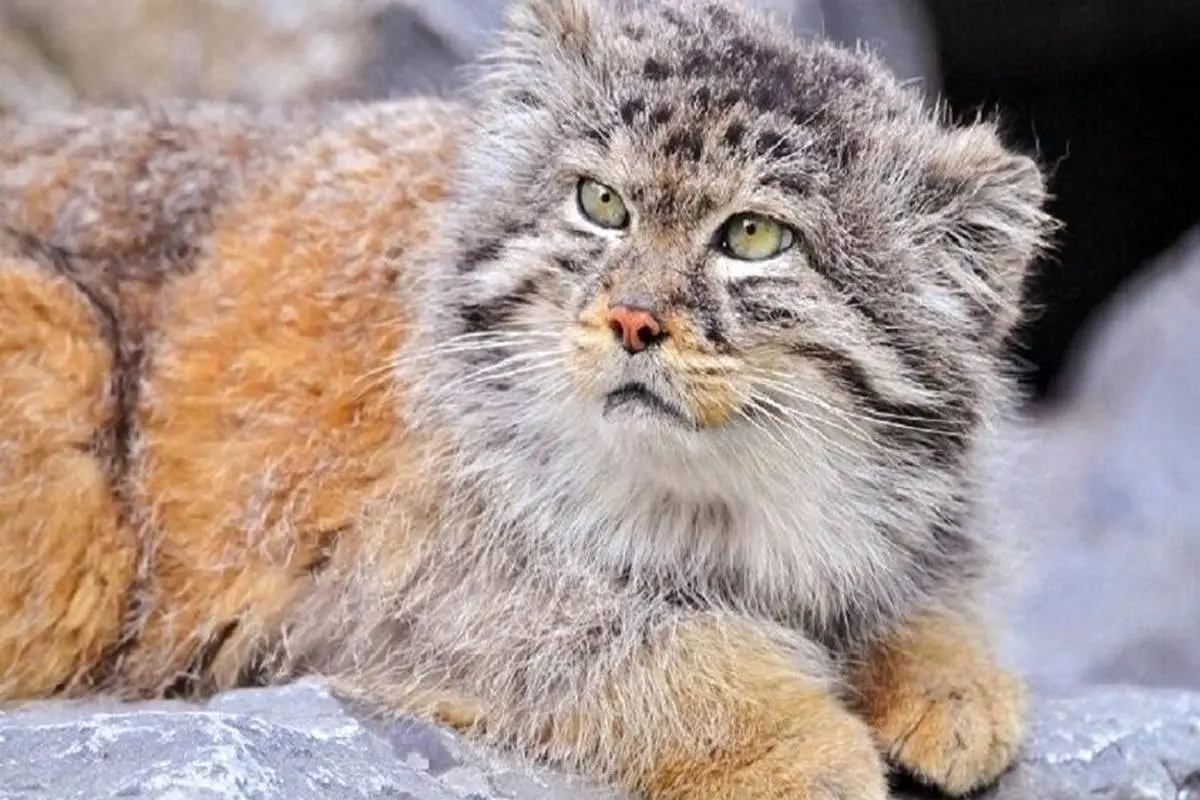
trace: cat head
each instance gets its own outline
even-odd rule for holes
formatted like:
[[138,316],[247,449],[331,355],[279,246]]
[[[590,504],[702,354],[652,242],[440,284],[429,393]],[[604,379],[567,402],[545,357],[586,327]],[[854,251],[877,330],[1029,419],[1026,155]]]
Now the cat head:
[[949,469],[987,419],[987,396],[1001,388],[1003,343],[1019,317],[1023,279],[1049,231],[1043,177],[1034,160],[1006,149],[991,124],[953,125],[871,56],[817,40],[799,41],[767,19],[725,2],[529,0],[515,6],[497,49],[480,66],[445,231],[450,248],[431,274],[423,299],[424,327],[439,366],[428,374],[436,400],[495,449],[570,446],[578,456],[658,473],[686,460],[692,470],[768,443],[795,459],[831,435],[864,457]]

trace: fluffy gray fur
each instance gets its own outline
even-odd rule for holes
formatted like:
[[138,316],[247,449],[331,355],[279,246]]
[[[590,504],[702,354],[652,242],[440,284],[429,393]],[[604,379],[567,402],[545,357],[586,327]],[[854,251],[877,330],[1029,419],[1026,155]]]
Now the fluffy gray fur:
[[[497,738],[537,750],[546,726],[619,677],[624,718],[664,739],[719,736],[720,719],[676,719],[642,673],[666,664],[670,632],[700,617],[776,642],[816,679],[836,678],[841,663],[922,609],[971,607],[996,545],[977,508],[979,461],[1013,394],[1004,364],[1004,342],[1019,316],[1022,280],[1050,228],[1042,175],[1033,160],[1004,148],[990,123],[954,126],[868,54],[790,37],[768,21],[722,2],[534,0],[519,5],[468,101],[472,117],[446,218],[444,246],[426,268],[416,338],[397,363],[401,384],[417,387],[410,412],[415,428],[441,441],[432,457],[454,500],[436,510],[437,535],[416,567],[345,601],[356,623],[331,655],[325,626],[297,634],[293,647],[322,669],[373,671],[372,693],[410,698],[440,686],[481,700]],[[583,334],[578,318],[601,295],[636,298],[678,318],[695,339],[685,360],[600,345]],[[747,209],[769,214],[797,231],[797,245],[768,262],[736,262],[712,244],[722,221]],[[630,206],[631,226],[617,233],[588,225],[573,197],[580,177],[614,186]],[[605,413],[606,394],[635,379],[683,412],[675,421],[650,412]],[[602,770],[619,755],[550,743],[549,755]],[[704,392],[732,398],[729,419],[708,425],[690,410]]]

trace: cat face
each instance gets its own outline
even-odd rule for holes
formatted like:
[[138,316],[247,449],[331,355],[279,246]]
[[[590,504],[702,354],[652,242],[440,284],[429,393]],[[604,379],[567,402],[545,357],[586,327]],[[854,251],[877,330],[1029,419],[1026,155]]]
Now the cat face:
[[491,429],[510,440],[550,429],[601,446],[693,453],[765,436],[784,447],[827,436],[914,464],[949,465],[957,461],[981,419],[981,398],[999,378],[999,346],[1016,318],[1022,277],[1044,234],[1041,175],[1030,160],[1006,152],[988,126],[948,129],[871,58],[819,43],[797,43],[762,20],[718,3],[640,2],[616,8],[586,1],[533,1],[516,8],[497,57],[485,65],[454,199],[454,256],[434,280],[437,338],[454,377],[444,395],[464,413],[489,415]]

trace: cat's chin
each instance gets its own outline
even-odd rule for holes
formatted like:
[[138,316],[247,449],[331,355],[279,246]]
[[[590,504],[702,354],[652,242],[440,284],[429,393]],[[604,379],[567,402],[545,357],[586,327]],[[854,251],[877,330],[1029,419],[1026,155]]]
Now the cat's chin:
[[666,423],[688,427],[696,427],[677,405],[641,382],[628,382],[607,393],[604,398],[602,415],[607,419],[617,420],[624,419],[637,419],[660,420]]
[[660,433],[668,430],[679,432],[693,432],[698,430],[697,424],[674,402],[653,390],[644,383],[628,382],[607,393],[603,399],[601,414],[605,421],[611,425],[626,428],[632,433]]

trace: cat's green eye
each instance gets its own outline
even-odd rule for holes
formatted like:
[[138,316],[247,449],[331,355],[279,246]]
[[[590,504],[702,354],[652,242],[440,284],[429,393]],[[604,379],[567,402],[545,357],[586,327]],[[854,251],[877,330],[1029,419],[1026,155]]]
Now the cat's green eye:
[[578,189],[578,206],[587,219],[598,226],[609,229],[621,229],[627,227],[629,220],[629,212],[623,200],[617,192],[609,187],[589,179],[585,179],[580,182]]
[[794,233],[790,228],[769,218],[757,214],[747,213],[735,215],[727,221],[722,232],[722,244],[725,251],[734,258],[747,261],[759,261],[771,258],[790,248],[794,241]]

